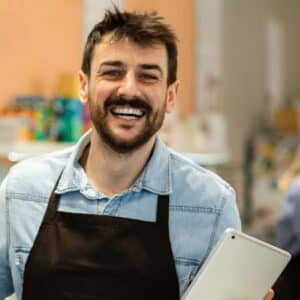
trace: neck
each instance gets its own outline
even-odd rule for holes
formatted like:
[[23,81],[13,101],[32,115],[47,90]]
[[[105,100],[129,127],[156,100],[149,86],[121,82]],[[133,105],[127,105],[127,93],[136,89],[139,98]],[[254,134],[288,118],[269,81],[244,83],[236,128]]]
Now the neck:
[[145,145],[129,153],[121,154],[114,151],[102,141],[94,129],[91,134],[91,140],[90,147],[86,149],[80,161],[81,164],[85,170],[89,181],[96,190],[100,191],[110,198],[114,195],[128,189],[136,180],[143,170],[151,154],[155,141],[155,137],[151,138]]

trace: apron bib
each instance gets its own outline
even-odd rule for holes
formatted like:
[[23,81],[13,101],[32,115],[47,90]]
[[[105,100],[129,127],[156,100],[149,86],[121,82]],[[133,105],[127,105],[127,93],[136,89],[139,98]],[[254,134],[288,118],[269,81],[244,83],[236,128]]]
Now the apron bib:
[[59,198],[54,192],[59,180],[59,178],[51,195],[45,215],[25,266],[23,289],[23,300],[131,300],[179,300],[179,286],[169,238],[169,197],[159,195],[157,202],[157,215],[156,222],[151,222],[101,215],[95,215],[61,212],[57,210]]

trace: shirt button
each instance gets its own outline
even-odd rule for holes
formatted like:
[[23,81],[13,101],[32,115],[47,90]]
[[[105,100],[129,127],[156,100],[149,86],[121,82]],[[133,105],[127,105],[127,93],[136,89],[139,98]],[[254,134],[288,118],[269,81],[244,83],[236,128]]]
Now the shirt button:
[[17,254],[15,257],[15,262],[16,266],[19,266],[21,263],[20,258]]

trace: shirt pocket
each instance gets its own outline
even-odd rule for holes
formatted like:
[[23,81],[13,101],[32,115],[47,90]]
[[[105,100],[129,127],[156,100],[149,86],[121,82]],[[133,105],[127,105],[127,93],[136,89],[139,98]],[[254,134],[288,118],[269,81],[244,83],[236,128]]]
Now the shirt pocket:
[[22,247],[16,247],[15,250],[15,265],[17,270],[18,270],[21,280],[23,280],[24,272],[26,263],[30,252],[30,248]]
[[182,296],[191,282],[197,272],[197,271],[199,267],[199,263],[196,261],[192,259],[184,258],[175,258],[175,262],[178,279],[180,291],[180,295]]

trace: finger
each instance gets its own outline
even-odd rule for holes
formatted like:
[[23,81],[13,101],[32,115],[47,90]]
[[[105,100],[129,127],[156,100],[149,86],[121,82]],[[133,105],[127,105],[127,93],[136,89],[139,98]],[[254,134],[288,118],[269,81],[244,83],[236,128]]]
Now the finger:
[[272,300],[274,296],[274,291],[271,289],[270,289],[264,299],[265,300]]

